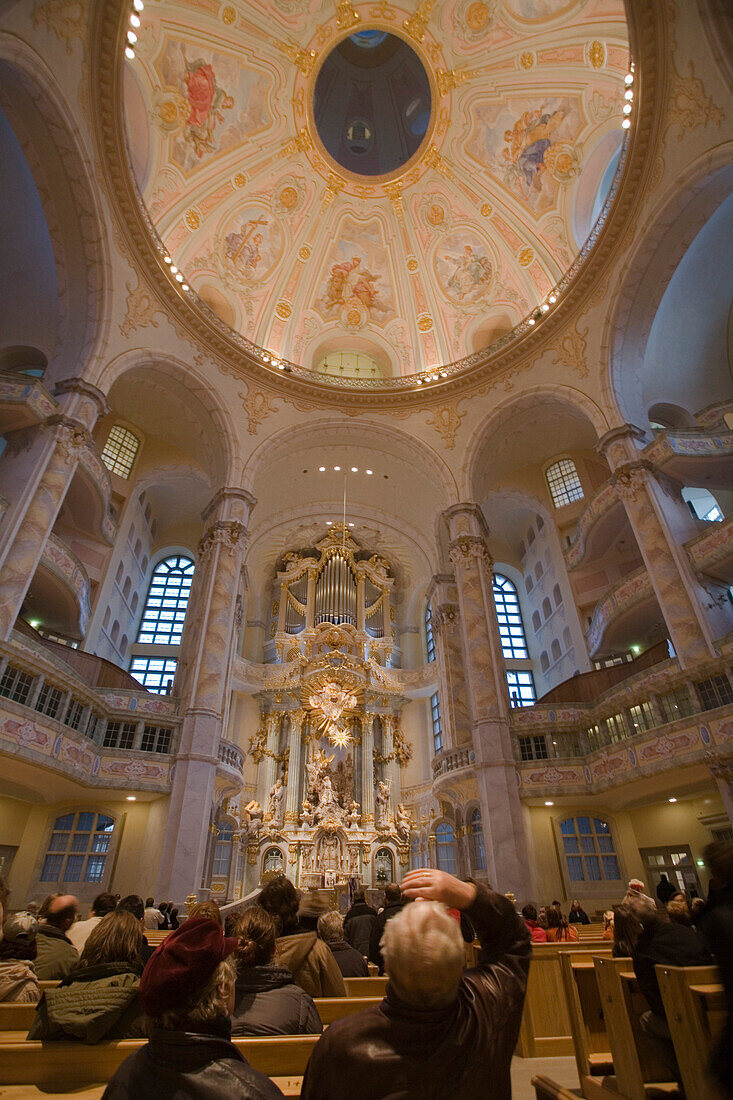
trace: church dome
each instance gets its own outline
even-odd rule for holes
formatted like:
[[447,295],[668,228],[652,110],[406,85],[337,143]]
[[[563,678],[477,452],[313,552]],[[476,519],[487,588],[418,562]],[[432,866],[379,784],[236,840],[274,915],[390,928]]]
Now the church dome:
[[130,166],[161,266],[193,309],[262,364],[318,381],[376,390],[452,376],[501,349],[552,312],[583,262],[610,205],[625,149],[629,43],[623,0],[448,0],[444,3],[327,5],[320,0],[252,0],[208,5],[162,0],[142,6],[124,66],[124,107]]

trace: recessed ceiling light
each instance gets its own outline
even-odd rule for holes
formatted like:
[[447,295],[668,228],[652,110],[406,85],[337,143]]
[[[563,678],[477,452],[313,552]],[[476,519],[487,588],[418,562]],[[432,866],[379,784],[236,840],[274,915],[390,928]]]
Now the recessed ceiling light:
[[128,59],[134,59],[135,55],[135,51],[132,47],[128,45],[125,49],[125,54]]
[[548,299],[550,303],[554,304],[557,300],[557,296],[555,294],[551,294]]
[[624,98],[629,101],[633,100],[634,94],[633,90],[628,87],[624,94]]
[[351,467],[351,472],[358,472],[358,468],[356,467]]
[[544,802],[546,807],[550,807],[554,805],[554,802],[549,800]]
[[337,465],[333,467],[333,470],[336,472],[340,472],[341,468],[341,467]]
[[349,522],[348,525],[350,528],[354,528],[355,525],[354,522]]
[[631,128],[630,127],[631,123],[629,118],[625,117],[622,121],[622,128],[627,129]]
[[135,14],[130,15],[130,22],[132,26],[136,29],[140,27],[140,18]]
[[132,795],[128,795],[130,796],[126,796],[126,800],[129,801],[136,801],[136,796]]
[[134,44],[137,40],[137,36],[135,32],[129,29],[127,33],[127,38],[130,44]]
[[531,319],[530,317],[528,322],[531,326],[535,324],[535,319],[533,316]]
[[182,290],[187,291],[190,289],[188,284],[184,283],[182,285]]
[[179,271],[176,275],[176,279],[179,283],[183,283],[184,277]]
[[634,76],[632,72],[628,72],[625,76],[624,81],[627,86],[633,84]]
[[174,275],[175,274],[179,271],[178,270],[177,266],[173,265],[171,267],[171,271]]
[[622,110],[624,115],[629,115],[632,110],[632,104],[628,102],[624,104]]
[[423,384],[423,380],[422,378],[418,378],[416,381],[417,386],[418,385],[422,385]]
[[675,803],[677,802],[677,798],[675,797],[671,797],[667,800],[671,803]]
[[133,6],[137,12],[141,12],[144,8],[144,4],[143,0],[133,0]]
[[326,525],[329,526],[333,525],[332,524],[332,521],[326,521]]
[[367,469],[366,472],[367,475],[372,475],[373,471],[371,469]]
[[325,466],[320,466],[319,469],[320,472],[325,472],[326,468]]

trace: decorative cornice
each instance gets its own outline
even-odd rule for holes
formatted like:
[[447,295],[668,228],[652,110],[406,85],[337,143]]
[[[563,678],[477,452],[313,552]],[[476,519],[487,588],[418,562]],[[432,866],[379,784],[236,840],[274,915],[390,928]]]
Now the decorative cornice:
[[602,216],[560,284],[561,301],[533,327],[527,319],[489,348],[441,368],[445,376],[416,387],[416,376],[377,380],[356,379],[325,383],[309,370],[289,363],[287,374],[265,365],[256,347],[233,332],[196,295],[186,295],[168,276],[163,260],[164,253],[135,184],[129,162],[123,115],[122,74],[126,0],[102,0],[94,6],[89,49],[92,126],[120,231],[139,265],[151,280],[162,309],[181,330],[185,338],[204,345],[225,372],[266,383],[279,395],[304,397],[327,406],[391,407],[396,405],[425,407],[433,401],[445,401],[446,395],[474,388],[544,353],[586,305],[599,280],[626,242],[628,228],[633,226],[654,167],[662,130],[662,110],[666,89],[663,62],[668,36],[665,7],[652,0],[628,2],[626,14],[632,52],[643,86],[624,148],[623,164],[607,200],[607,218]]

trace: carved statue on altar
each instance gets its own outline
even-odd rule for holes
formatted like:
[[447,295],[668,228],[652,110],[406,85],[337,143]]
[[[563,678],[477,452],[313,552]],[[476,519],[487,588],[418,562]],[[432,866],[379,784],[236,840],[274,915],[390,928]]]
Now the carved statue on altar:
[[318,839],[316,857],[316,870],[324,872],[329,871],[342,872],[346,870],[344,863],[341,838],[336,833],[325,833]]
[[390,825],[389,808],[391,783],[385,780],[379,780],[375,793],[376,823],[378,828],[386,828]]
[[395,821],[396,831],[405,844],[415,827],[415,822],[410,813],[403,804],[399,804],[397,810],[395,817]]
[[345,811],[339,803],[328,775],[324,775],[319,781],[317,790],[318,796],[318,805],[316,809],[316,819],[319,823],[329,826],[343,824],[345,820]]
[[302,824],[310,828],[314,827],[316,815],[316,809],[307,798],[302,802],[301,820]]
[[254,798],[243,807],[243,827],[244,831],[248,837],[258,835],[263,823],[264,814],[258,802]]
[[269,793],[268,809],[267,818],[268,822],[280,827],[283,822],[283,818],[285,799],[285,789],[281,779],[278,778]]
[[351,829],[355,829],[359,827],[360,819],[360,805],[356,801],[352,799],[349,805],[347,817],[348,821],[348,827]]
[[319,783],[334,759],[334,755],[328,756],[320,749],[316,747],[311,756],[306,762],[307,784],[306,797],[312,800],[314,795],[318,794]]
[[347,806],[349,800],[353,797],[354,789],[353,763],[351,757],[348,757],[345,763],[341,760],[337,765],[335,771],[331,773],[332,785],[343,806]]

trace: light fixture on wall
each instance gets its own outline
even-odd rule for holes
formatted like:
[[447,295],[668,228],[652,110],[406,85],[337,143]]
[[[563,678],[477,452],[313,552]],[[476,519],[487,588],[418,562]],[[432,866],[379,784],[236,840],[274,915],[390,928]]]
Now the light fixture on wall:
[[126,800],[131,802],[136,801],[136,796],[132,795],[128,795],[127,797],[126,795]]
[[546,807],[550,807],[554,806],[554,802],[549,800],[544,803]]
[[675,797],[670,797],[668,800],[669,803],[675,803],[677,802],[677,798]]

